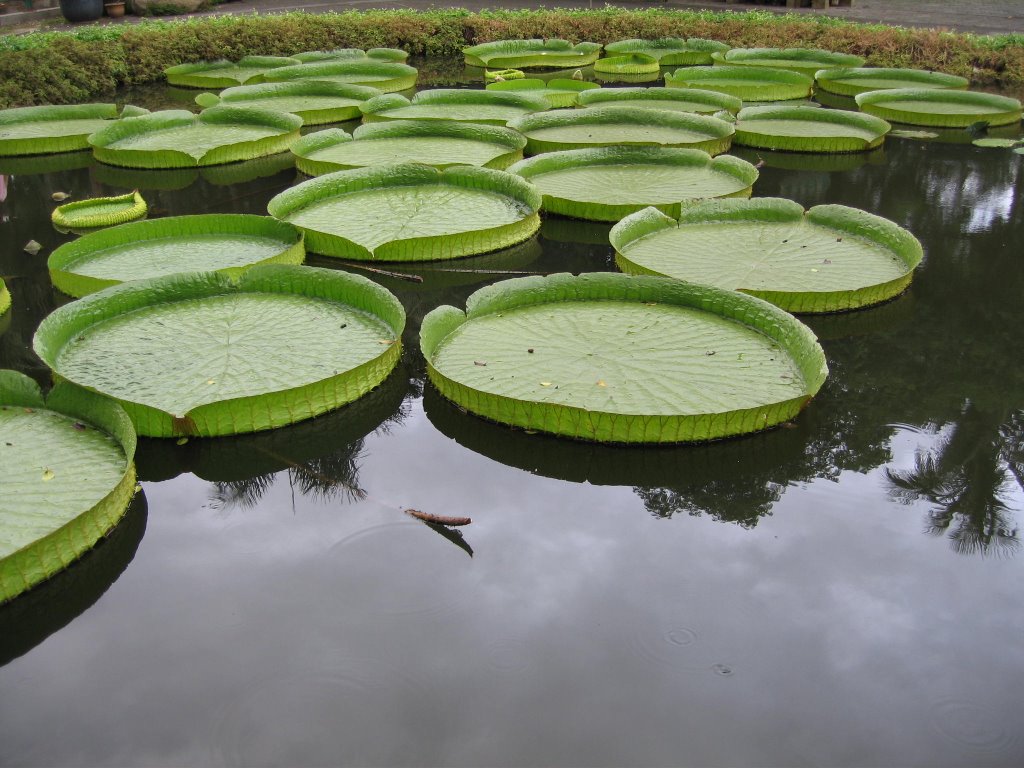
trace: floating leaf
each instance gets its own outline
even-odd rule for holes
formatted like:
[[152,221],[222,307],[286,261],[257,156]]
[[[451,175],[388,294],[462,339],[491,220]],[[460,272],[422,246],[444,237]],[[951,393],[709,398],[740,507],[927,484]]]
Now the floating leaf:
[[71,197],[71,195],[64,192],[59,191],[51,194],[51,199],[55,202],[62,202],[67,199]]
[[311,63],[324,61],[343,60],[349,61],[367,59],[372,61],[403,62],[408,58],[408,53],[402,49],[377,47],[366,50],[355,48],[336,49],[328,51],[312,51],[295,54],[290,57],[305,63]]
[[382,94],[379,89],[365,86],[312,80],[296,80],[227,88],[211,101],[208,93],[197,96],[195,101],[205,108],[219,103],[228,106],[257,108],[290,113],[302,118],[304,126],[338,122],[361,118],[360,105],[369,99]]
[[665,85],[671,87],[705,89],[727,94],[745,101],[779,101],[806,98],[811,95],[814,82],[813,78],[795,71],[753,67],[708,66],[682,68],[665,76]]
[[[94,132],[114,123],[121,118],[146,114],[146,110],[131,106],[125,106],[120,114],[115,104],[85,104],[77,105],[27,107],[0,111],[0,156],[37,155],[55,153],[67,153],[90,148],[86,138]],[[37,172],[46,172],[47,167],[39,168],[37,159]],[[3,173],[16,171],[7,167]]]
[[262,81],[265,74],[272,69],[287,67],[301,63],[298,59],[272,56],[245,56],[236,63],[224,60],[176,65],[165,69],[164,74],[169,84],[183,87],[200,88],[224,88],[241,85],[250,82],[257,83]]
[[91,198],[70,203],[58,207],[51,213],[51,221],[56,227],[68,229],[106,227],[126,223],[145,216],[147,212],[147,204],[138,191],[124,195],[112,197]]
[[268,82],[279,82],[303,80],[374,87],[384,93],[406,90],[416,85],[418,71],[405,63],[374,60],[329,60],[319,62],[283,67],[265,73],[264,80]]
[[992,126],[1008,125],[1021,120],[1022,104],[1017,99],[986,93],[967,91],[931,89],[892,89],[858,94],[855,98],[859,108],[863,111],[890,121],[930,127],[953,128],[967,128],[982,122]]
[[814,78],[816,73],[821,70],[840,67],[846,68],[863,66],[864,58],[855,55],[837,53],[821,49],[791,48],[734,48],[728,51],[712,53],[714,64],[735,66],[762,67],[792,71]]
[[593,64],[595,72],[630,75],[655,74],[660,72],[660,66],[657,59],[642,53],[631,53],[599,59]]
[[695,38],[686,39],[674,37],[652,39],[628,39],[606,44],[605,49],[608,53],[616,55],[625,54],[642,54],[656,59],[661,66],[688,66],[712,64],[711,53],[716,52],[723,52],[729,49],[728,45],[717,41]]
[[732,113],[738,112],[742,105],[742,100],[730,95],[702,89],[649,87],[647,88],[617,88],[588,91],[579,95],[578,102],[581,107],[626,107],[634,109],[650,109],[687,112],[702,114],[715,114],[723,110]]
[[894,68],[858,67],[824,69],[815,74],[818,87],[827,92],[845,96],[854,96],[867,91],[911,88],[924,89],[966,89],[970,82],[965,78],[944,73],[913,69]]
[[599,56],[602,46],[596,43],[584,42],[573,44],[565,40],[552,38],[545,39],[503,40],[484,43],[469,47],[463,48],[465,63],[472,66],[500,69],[511,68],[522,69],[532,67],[566,68],[587,66],[594,63]]
[[983,138],[973,140],[972,143],[975,146],[989,148],[1012,148],[1022,143],[1020,140],[1000,138]]
[[0,316],[4,316],[11,306],[11,297],[9,292],[3,279],[0,277]]
[[411,100],[398,94],[389,94],[371,99],[360,106],[365,121],[400,120],[420,120],[461,121],[499,126],[504,126],[513,119],[549,109],[550,105],[543,96],[522,92],[509,92],[498,90],[434,89],[417,92]]
[[785,106],[761,106],[742,109],[737,116],[734,144],[766,149],[804,152],[835,153],[868,151],[881,145],[892,126],[886,121],[870,115],[840,110]]
[[932,132],[915,130],[895,129],[889,132],[889,136],[900,138],[923,139],[932,139],[939,138],[939,134]]
[[513,80],[488,84],[485,88],[490,91],[501,91],[523,93],[530,95],[543,96],[552,108],[562,108],[574,106],[578,103],[579,98],[582,93],[593,90],[600,90],[601,86],[597,83],[582,81],[582,75],[580,79],[553,78],[547,81],[535,78]]
[[37,255],[41,251],[42,247],[41,244],[34,240],[31,240],[23,247],[23,251],[33,256]]
[[489,82],[494,81],[499,82],[504,81],[521,79],[525,78],[525,73],[517,69],[504,69],[500,70],[485,70],[484,75],[484,79]]

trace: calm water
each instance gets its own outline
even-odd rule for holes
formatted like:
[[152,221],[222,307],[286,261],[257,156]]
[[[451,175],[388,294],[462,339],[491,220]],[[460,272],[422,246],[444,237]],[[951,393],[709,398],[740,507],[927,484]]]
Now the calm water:
[[[173,442],[142,440],[138,462],[144,491],[114,534],[69,571],[0,610],[0,763],[7,765],[813,765],[1014,766],[1024,764],[1021,522],[1024,517],[1024,282],[1021,180],[1024,156],[964,145],[892,139],[872,156],[813,159],[768,154],[754,194],[862,207],[906,226],[924,242],[926,257],[908,294],[875,310],[806,320],[821,338],[832,374],[821,393],[790,428],[709,446],[659,449],[601,448],[512,431],[461,413],[431,390],[415,342],[420,319],[438,303],[457,304],[503,270],[534,272],[613,270],[606,227],[550,218],[536,240],[500,254],[413,269],[422,284],[378,277],[401,298],[410,315],[403,364],[381,388],[352,406],[305,424],[249,438]],[[97,166],[85,156],[60,158],[44,173],[8,168],[6,199],[0,202],[0,270],[14,293],[14,311],[0,337],[0,363],[46,381],[49,374],[29,348],[40,318],[66,300],[48,282],[44,256],[67,238],[51,229],[49,193],[61,189],[82,197],[142,188],[154,216],[210,212],[264,212],[267,200],[297,179],[287,157],[202,172],[138,172]],[[460,534],[438,531],[403,514],[405,507],[474,519]],[[45,246],[37,258],[21,252],[30,238]]]

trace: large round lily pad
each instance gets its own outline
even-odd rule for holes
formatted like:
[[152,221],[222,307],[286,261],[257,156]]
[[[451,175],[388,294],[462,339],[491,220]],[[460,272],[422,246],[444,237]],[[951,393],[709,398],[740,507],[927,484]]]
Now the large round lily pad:
[[389,62],[404,62],[408,57],[408,53],[402,49],[390,48],[373,48],[365,50],[356,48],[345,48],[322,51],[308,51],[295,54],[291,57],[305,63],[340,60],[362,60],[366,59]]
[[542,154],[514,165],[508,170],[532,182],[543,194],[543,210],[577,218],[601,221],[616,221],[651,205],[670,215],[678,215],[681,205],[695,199],[721,197],[749,197],[759,172],[751,163],[728,156],[714,158],[699,150],[653,147],[604,147]]
[[544,67],[558,68],[581,67],[593,64],[599,56],[602,46],[596,43],[584,42],[573,44],[564,39],[546,39],[504,40],[483,43],[463,49],[465,61],[467,65],[494,69]]
[[729,66],[684,67],[665,76],[666,87],[705,89],[727,94],[745,101],[779,101],[809,98],[813,89],[814,78],[794,71],[757,67]]
[[577,276],[558,275],[507,280],[482,289],[468,298],[466,313],[452,306],[440,306],[424,318],[420,340],[431,380],[443,395],[473,413],[506,424],[585,440],[626,443],[660,443],[702,441],[761,430],[794,417],[819,388],[828,374],[823,353],[811,331],[793,317],[767,303],[739,293],[658,278],[595,273]]
[[109,164],[137,168],[185,168],[220,164],[252,159],[285,151],[298,137],[303,119],[291,114],[262,109],[219,106],[209,108],[198,115],[182,110],[169,110],[119,121],[91,135],[89,141],[98,160]]
[[528,139],[527,152],[533,154],[572,149],[625,145],[683,147],[701,149],[711,154],[718,154],[728,150],[734,133],[732,124],[716,118],[701,115],[653,110],[636,110],[625,107],[600,107],[529,115],[509,123],[509,127],[521,131]]
[[501,126],[518,117],[549,109],[550,103],[540,94],[484,90],[450,89],[433,89],[416,93],[411,100],[399,94],[388,94],[371,99],[363,104],[361,110],[365,121],[406,120],[410,119],[421,120],[459,121]]
[[650,109],[709,114],[725,111],[735,114],[742,108],[742,100],[733,96],[708,90],[664,87],[629,87],[597,90],[579,94],[578,103],[580,107],[625,107],[633,109]]
[[300,62],[293,58],[270,56],[245,56],[236,63],[226,60],[175,65],[164,70],[167,82],[172,85],[195,88],[224,88],[252,83],[262,82],[268,70],[296,65]]
[[625,218],[611,230],[610,239],[617,253],[617,262],[624,271],[635,274],[655,274],[747,293],[767,300],[788,311],[804,313],[835,312],[872,305],[894,297],[906,289],[922,256],[922,247],[913,235],[890,221],[860,210],[838,205],[819,205],[806,212],[795,202],[779,198],[762,198],[747,200],[713,200],[681,208],[678,220],[650,208]]
[[501,249],[530,238],[539,228],[540,193],[522,178],[505,172],[467,166],[455,166],[442,170],[419,164],[407,164],[342,171],[310,180],[282,192],[271,200],[267,208],[275,218],[293,223],[305,231],[307,248],[321,254],[359,260],[414,261],[457,258]]
[[264,79],[268,82],[279,82],[299,80],[311,80],[373,87],[384,93],[389,93],[409,89],[416,85],[418,72],[415,68],[399,62],[372,60],[354,60],[343,59],[323,61],[279,68],[265,73]]
[[814,79],[816,72],[824,69],[861,67],[865,61],[862,57],[850,54],[842,54],[820,49],[792,48],[736,48],[723,52],[716,52],[711,55],[715,65],[765,67],[795,71]]
[[954,90],[926,89],[891,89],[858,94],[855,98],[859,108],[863,111],[890,121],[916,125],[947,128],[965,128],[977,122],[985,122],[992,126],[1009,125],[1020,121],[1022,114],[1022,102],[1013,98],[986,93]]
[[[90,148],[86,137],[123,117],[132,117],[147,114],[147,110],[126,105],[120,113],[115,104],[84,104],[74,105],[26,107],[0,111],[0,156],[16,156],[72,152]],[[17,172],[13,167],[5,172]],[[44,172],[51,169],[42,169],[37,172]]]
[[593,65],[595,73],[601,73],[619,75],[635,75],[656,74],[660,73],[660,66],[657,59],[642,53],[631,53],[598,59]]
[[316,125],[357,119],[361,118],[360,105],[367,100],[381,94],[379,89],[363,86],[330,82],[297,80],[227,88],[218,95],[206,93],[196,97],[196,103],[205,108],[220,105],[240,107],[250,107],[291,113],[302,118],[304,125]]
[[297,266],[271,265],[250,268],[235,282],[217,272],[183,273],[115,286],[63,306],[44,319],[35,335],[34,350],[60,377],[120,401],[140,434],[157,437],[192,435],[213,436],[259,431],[301,421],[353,401],[383,381],[398,361],[405,316],[400,303],[390,292],[365,278],[338,271]]
[[127,281],[153,278],[180,272],[217,271],[234,278],[250,267],[259,264],[301,264],[304,258],[303,235],[294,227],[266,216],[224,214],[204,214],[162,218],[122,225],[114,229],[91,233],[55,249],[48,258],[48,267],[53,285],[69,295],[79,297]]
[[818,88],[830,93],[853,97],[860,93],[876,90],[903,89],[907,88],[924,89],[947,89],[960,90],[968,88],[969,82],[966,78],[944,73],[913,69],[894,68],[857,67],[828,69],[817,72],[816,77]]
[[776,106],[747,107],[738,113],[733,144],[766,149],[803,152],[836,153],[868,151],[881,145],[892,126],[884,120],[867,114],[836,110],[797,106]]
[[118,405],[68,384],[59,384],[45,401],[36,383],[19,372],[0,370],[0,570],[0,603],[4,603],[70,565],[115,527],[126,511],[136,489],[134,459],[136,436],[128,417]]
[[452,121],[403,120],[361,125],[351,136],[338,128],[308,134],[291,147],[298,169],[307,175],[317,176],[336,171],[364,167],[413,162],[443,168],[455,165],[472,165],[502,170],[522,158],[527,139],[509,128]]
[[688,66],[712,64],[711,53],[728,51],[729,46],[721,42],[697,38],[688,38],[667,37],[655,39],[628,39],[607,44],[604,49],[611,55],[634,54],[642,54],[656,59],[661,66]]
[[544,97],[552,108],[563,108],[575,106],[582,93],[591,90],[601,90],[600,84],[586,81],[566,78],[554,78],[546,81],[538,78],[523,78],[492,82],[485,87],[489,91],[496,91],[515,92]]
[[137,190],[128,194],[111,197],[91,198],[65,204],[57,207],[51,214],[51,221],[58,229],[84,229],[114,226],[144,217],[147,213],[147,204]]

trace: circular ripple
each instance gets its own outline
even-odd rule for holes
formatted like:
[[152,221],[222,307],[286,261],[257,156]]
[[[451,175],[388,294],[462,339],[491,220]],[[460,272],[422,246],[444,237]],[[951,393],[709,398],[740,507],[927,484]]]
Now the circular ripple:
[[695,631],[683,626],[672,626],[657,633],[641,632],[634,634],[630,639],[629,644],[643,659],[679,670],[693,671],[706,668],[701,665],[694,665],[690,646],[696,644],[698,637]]
[[1002,717],[998,712],[970,702],[955,700],[941,700],[931,707],[932,725],[940,734],[953,741],[972,750],[989,753],[1008,753],[1020,739],[1000,724]]
[[502,672],[521,672],[532,665],[532,659],[530,652],[522,638],[511,637],[497,640],[488,645],[486,655],[488,665]]
[[711,666],[711,670],[717,675],[725,677],[733,676],[735,670],[730,666],[725,664],[717,663]]

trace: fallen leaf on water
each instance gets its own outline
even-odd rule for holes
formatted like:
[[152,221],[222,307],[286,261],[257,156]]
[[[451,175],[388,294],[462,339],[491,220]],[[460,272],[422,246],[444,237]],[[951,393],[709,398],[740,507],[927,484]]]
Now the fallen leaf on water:
[[46,468],[42,475],[42,481],[47,482],[54,478],[55,474],[52,469]]
[[51,194],[51,199],[56,202],[61,202],[71,197],[71,195],[62,191],[58,191]]
[[606,383],[602,380],[598,380],[595,384],[599,387],[607,387]]
[[548,387],[551,386],[551,382],[546,382],[542,381],[541,383],[540,381],[540,385],[544,387]]
[[42,248],[41,244],[34,240],[30,240],[23,248],[24,252],[34,256],[38,254]]
[[180,446],[184,445],[189,442],[187,437],[181,437],[176,441],[176,445]]

